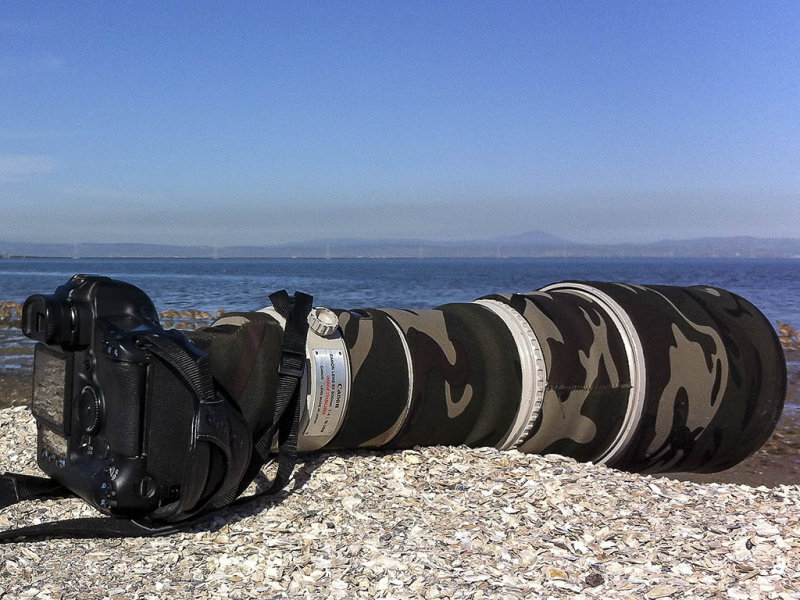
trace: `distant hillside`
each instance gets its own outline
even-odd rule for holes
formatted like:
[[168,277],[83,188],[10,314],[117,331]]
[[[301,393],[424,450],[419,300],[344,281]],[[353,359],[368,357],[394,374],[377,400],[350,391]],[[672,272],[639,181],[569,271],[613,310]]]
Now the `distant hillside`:
[[684,240],[662,240],[657,242],[644,244],[615,244],[586,247],[587,251],[586,256],[609,257],[700,258],[800,258],[800,239],[777,239],[744,237],[700,238]]
[[800,258],[800,239],[773,239],[746,237],[707,238],[683,240],[665,240],[644,244],[581,244],[565,240],[551,234],[533,231],[515,235],[464,241],[441,241],[406,239],[367,240],[359,239],[338,239],[256,246],[232,246],[215,248],[210,246],[184,246],[126,243],[104,244],[44,244],[0,242],[0,256],[111,258],[133,257],[140,258],[209,258],[406,258],[527,257],[638,257],[777,258]]

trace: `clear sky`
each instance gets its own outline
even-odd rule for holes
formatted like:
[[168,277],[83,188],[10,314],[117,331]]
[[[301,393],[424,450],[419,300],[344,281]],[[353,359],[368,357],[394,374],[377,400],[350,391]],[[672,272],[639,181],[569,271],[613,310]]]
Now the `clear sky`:
[[343,237],[468,239],[543,230],[574,241],[612,242],[727,235],[800,237],[800,2],[403,2],[8,2],[0,2],[0,240],[88,242],[129,241],[232,245]]

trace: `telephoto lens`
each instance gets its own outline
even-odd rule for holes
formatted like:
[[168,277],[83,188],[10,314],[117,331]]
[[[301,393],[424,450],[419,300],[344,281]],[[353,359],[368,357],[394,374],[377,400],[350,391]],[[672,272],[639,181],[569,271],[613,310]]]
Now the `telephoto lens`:
[[[343,310],[314,306],[311,295],[281,291],[270,295],[271,308],[226,314],[207,327],[187,333],[162,328],[152,301],[135,286],[103,277],[78,275],[50,296],[31,296],[23,309],[23,331],[36,341],[32,411],[38,428],[37,461],[48,478],[17,474],[0,474],[0,508],[29,499],[78,495],[110,519],[81,518],[0,531],[0,542],[47,536],[161,536],[198,523],[226,507],[276,493],[289,482],[299,452],[367,448],[398,449],[429,445],[487,446],[531,453],[553,453],[634,472],[717,471],[729,468],[756,451],[772,433],[781,413],[786,392],[786,362],[775,330],[753,304],[725,290],[705,286],[685,287],[586,282],[559,282],[532,292],[490,295],[468,303],[451,303],[429,310],[373,309]],[[245,493],[267,462],[278,456],[270,484],[254,494]]]
[[[753,304],[725,290],[704,286],[682,287],[563,281],[529,293],[491,295],[469,303],[450,303],[431,310],[368,309],[350,310],[315,308],[309,316],[302,394],[306,402],[297,442],[299,450],[374,448],[400,449],[426,445],[492,446],[532,453],[554,453],[635,472],[692,471],[709,472],[727,469],[755,452],[771,434],[783,408],[786,385],[785,359],[773,327]],[[273,308],[225,315],[208,328],[188,334],[209,356],[214,380],[237,405],[254,432],[263,430],[272,416],[284,320]]]

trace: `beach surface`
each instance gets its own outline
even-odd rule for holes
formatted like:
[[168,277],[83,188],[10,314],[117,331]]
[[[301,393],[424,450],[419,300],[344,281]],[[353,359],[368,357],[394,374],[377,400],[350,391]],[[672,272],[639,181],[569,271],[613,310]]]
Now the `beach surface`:
[[[765,487],[684,481],[631,474],[552,455],[542,456],[485,448],[433,447],[392,453],[361,452],[311,455],[297,467],[291,486],[273,500],[261,500],[225,511],[204,526],[158,539],[57,539],[0,545],[0,598],[108,600],[296,598],[441,598],[456,599],[605,598],[646,599],[669,598],[799,599],[800,591],[800,485]],[[32,444],[20,444],[19,439],[32,439],[36,426],[25,407],[0,409],[0,471],[36,473]],[[79,498],[20,503],[0,511],[0,529],[53,520],[98,516]]]

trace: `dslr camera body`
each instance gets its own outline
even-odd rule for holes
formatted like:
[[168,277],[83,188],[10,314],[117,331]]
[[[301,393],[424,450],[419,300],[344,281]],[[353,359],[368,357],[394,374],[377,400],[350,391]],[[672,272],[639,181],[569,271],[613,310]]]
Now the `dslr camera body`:
[[36,341],[32,409],[38,428],[37,463],[46,474],[102,512],[129,517],[148,516],[163,521],[183,520],[233,493],[251,455],[252,434],[238,410],[214,387],[206,356],[180,332],[162,329],[153,302],[138,287],[105,277],[76,275],[50,295],[29,296],[23,307],[23,333]]

